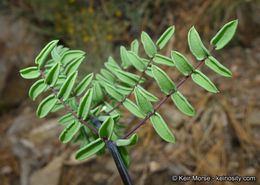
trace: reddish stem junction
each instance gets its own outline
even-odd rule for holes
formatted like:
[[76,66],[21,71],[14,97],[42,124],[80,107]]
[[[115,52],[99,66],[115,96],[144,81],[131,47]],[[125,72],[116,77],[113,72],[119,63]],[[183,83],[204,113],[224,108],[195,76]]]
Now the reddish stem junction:
[[[161,107],[172,94],[175,93],[178,88],[189,78],[194,71],[194,70],[193,70],[189,72],[187,76],[185,76],[178,84],[177,83],[176,90],[174,89],[170,91],[168,95],[167,95],[158,103],[154,109],[154,112],[149,112],[144,119],[140,121],[137,125],[121,138],[124,139],[125,139],[131,135],[140,127],[153,115],[154,115],[157,110]],[[205,56],[195,67],[195,70],[205,61],[209,56]],[[215,47],[213,47],[211,51],[211,52],[215,50]]]

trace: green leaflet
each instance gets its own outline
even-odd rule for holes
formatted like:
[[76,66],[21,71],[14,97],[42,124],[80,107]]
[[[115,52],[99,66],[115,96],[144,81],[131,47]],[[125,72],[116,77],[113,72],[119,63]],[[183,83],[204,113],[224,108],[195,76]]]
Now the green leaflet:
[[131,65],[131,63],[127,55],[127,51],[125,47],[123,46],[121,46],[120,49],[120,53],[122,64],[121,66],[125,69]]
[[44,83],[44,79],[43,79],[36,81],[31,87],[29,91],[29,97],[33,100],[35,100],[40,94],[46,90],[46,88],[48,88],[47,84]]
[[75,158],[78,160],[82,160],[87,158],[93,155],[102,149],[105,145],[105,143],[101,140],[103,139],[99,138],[89,144],[83,147],[79,150],[76,153]]
[[69,113],[67,113],[67,114],[63,116],[58,120],[59,124],[64,125],[66,125],[74,120],[74,118],[75,118],[73,114]]
[[138,41],[136,38],[133,42],[132,40],[131,47],[131,51],[133,52],[137,55],[138,55],[139,45]]
[[177,68],[183,75],[188,76],[189,72],[193,70],[194,70],[194,68],[189,62],[186,58],[185,56],[184,56],[180,53],[176,51],[172,51],[171,54],[173,60]]
[[132,101],[128,99],[127,98],[125,102],[123,102],[124,107],[130,111],[131,113],[140,118],[144,119],[146,117],[146,113],[145,115],[142,111],[141,112],[137,105],[132,102]]
[[192,53],[197,59],[198,60],[203,60],[206,56],[210,55],[209,51],[206,49],[201,40],[199,35],[194,26],[189,30],[188,37],[188,42],[190,50]]
[[116,76],[123,82],[132,86],[134,86],[139,79],[139,76],[125,71],[120,70],[116,70]]
[[111,137],[113,132],[114,126],[114,120],[110,117],[108,117],[102,124],[99,130],[99,137],[102,138],[106,137],[109,141]]
[[79,130],[81,126],[81,123],[77,121],[74,121],[68,125],[63,131],[60,135],[59,138],[59,140],[63,143],[68,143]]
[[60,70],[60,64],[58,63],[56,63],[50,70],[47,74],[45,79],[45,83],[46,83],[52,87],[55,85],[58,79]]
[[109,81],[113,83],[114,81],[115,83],[116,78],[115,77],[112,73],[105,69],[101,69],[101,74]]
[[81,81],[77,86],[75,90],[76,95],[78,96],[82,94],[89,86],[93,78],[93,75],[95,74],[91,73],[89,74],[81,80]]
[[120,67],[116,67],[118,66],[111,63],[107,62],[104,63],[104,64],[107,69],[115,75],[116,75],[115,69],[116,70],[121,70],[121,68]]
[[138,86],[139,89],[147,99],[152,102],[156,102],[160,100],[159,99],[151,93],[149,92],[139,85]]
[[74,72],[77,71],[78,68],[82,62],[85,58],[86,57],[82,56],[80,57],[79,57],[75,59],[66,67],[65,74],[68,75],[69,75]]
[[62,98],[65,102],[68,99],[72,91],[72,89],[74,86],[78,73],[76,70],[75,72],[74,72],[68,76],[68,77],[62,86],[57,96],[59,97],[57,98]]
[[43,100],[39,105],[36,112],[39,117],[42,118],[46,116],[52,109],[58,100],[54,94],[53,94],[51,95],[50,95]]
[[93,94],[93,90],[94,89],[90,88],[83,97],[83,98],[80,99],[80,103],[78,109],[78,114],[77,112],[78,117],[84,119],[82,120],[86,120],[86,119],[89,113],[91,106]]
[[166,124],[163,119],[160,115],[161,114],[156,113],[150,117],[150,119],[155,130],[160,137],[164,140],[168,142],[174,143],[175,141],[175,139],[173,134]]
[[171,95],[171,97],[173,101],[180,111],[189,116],[193,116],[195,115],[195,111],[194,109],[184,96],[178,91],[177,91]]
[[153,107],[150,101],[148,100],[147,99],[145,96],[137,86],[134,91],[135,97],[137,104],[142,112],[143,113],[148,114],[146,113],[152,112],[154,111]]
[[108,94],[115,99],[115,100],[120,101],[124,98],[123,94],[120,93],[116,88],[109,84],[105,84],[105,89]]
[[146,53],[150,58],[157,53],[157,51],[156,47],[153,42],[149,35],[145,32],[143,31],[141,35],[141,41],[144,47],[144,49]]
[[160,64],[168,66],[175,66],[174,61],[171,59],[165,56],[158,54],[157,53],[153,59],[154,62]]
[[119,139],[116,141],[116,145],[119,146],[128,146],[135,145],[138,141],[138,136],[136,133],[132,135],[130,139]]
[[120,67],[114,59],[110,56],[108,59],[108,63],[112,64],[115,68],[122,69]]
[[161,36],[157,41],[156,44],[159,48],[160,49],[162,49],[167,43],[170,39],[174,33],[175,29],[174,25],[172,26],[170,26]]
[[154,78],[152,71],[152,68],[151,67],[147,67],[147,71],[146,69],[145,74],[151,77],[152,78]]
[[176,89],[175,85],[171,79],[169,77],[163,70],[158,67],[154,65],[152,67],[152,72],[154,77],[162,92],[166,94],[169,94],[170,91],[174,89]]
[[73,60],[77,58],[81,57],[86,54],[85,53],[85,52],[78,50],[68,50],[70,51],[66,51],[63,55],[61,59],[61,63],[65,66]]
[[73,112],[76,112],[78,108],[78,105],[76,101],[76,97],[72,96],[71,98],[67,99],[66,104],[67,102],[67,105],[71,108]]
[[[107,102],[103,102],[105,103],[105,109],[106,107],[105,112],[110,112],[108,111],[112,110],[113,107],[108,103]],[[120,112],[116,110],[115,110],[111,112],[110,115],[115,116],[120,115]]]
[[222,49],[233,37],[236,31],[238,23],[238,20],[234,20],[224,25],[217,33],[212,39],[210,42],[211,45],[215,45],[216,46],[216,50]]
[[66,76],[64,75],[59,75],[59,76],[56,83],[55,82],[54,89],[60,89],[61,87],[64,83],[66,79]]
[[38,69],[37,67],[33,66],[34,67],[30,67],[20,70],[20,74],[23,78],[27,79],[31,79],[38,78],[41,74]]
[[215,85],[214,85],[208,77],[198,70],[195,70],[191,75],[193,81],[205,89],[210,92],[216,93],[219,92]]
[[135,54],[134,52],[130,51],[128,51],[128,55],[127,55],[129,60],[138,71],[142,72],[146,66],[145,64],[140,57]]
[[[60,47],[55,46],[51,52],[52,59],[56,62],[60,62],[61,58],[61,56],[59,52],[60,52]],[[45,67],[46,69],[46,64]]]
[[217,73],[223,76],[228,77],[232,77],[232,72],[224,66],[217,61],[214,57],[210,56],[206,59],[205,63],[207,66]]
[[130,163],[130,157],[128,152],[126,148],[127,147],[121,146],[119,147],[117,147],[117,148],[124,163],[127,169],[129,167]]
[[96,74],[96,76],[95,76],[97,80],[101,85],[101,86],[105,86],[102,84],[108,83],[113,85],[115,83],[113,83],[101,75],[100,74]]
[[57,101],[57,102],[52,109],[51,112],[55,112],[63,108],[64,108],[64,106],[61,102]]
[[104,98],[102,90],[100,85],[98,81],[93,81],[93,91],[94,89],[93,94],[93,101],[95,104],[100,102],[104,100]]
[[57,45],[58,41],[59,40],[54,40],[50,42],[44,47],[36,58],[35,60],[35,64],[38,64],[39,69],[41,69],[43,67],[44,63],[51,52],[56,45]]
[[116,87],[119,92],[125,95],[127,95],[131,92],[132,88],[130,87],[126,87],[121,85],[117,85]]

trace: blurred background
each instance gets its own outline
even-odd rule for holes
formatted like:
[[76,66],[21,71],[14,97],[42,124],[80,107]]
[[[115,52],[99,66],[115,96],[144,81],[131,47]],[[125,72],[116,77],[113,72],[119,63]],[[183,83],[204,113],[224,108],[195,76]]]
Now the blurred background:
[[[79,145],[61,144],[58,137],[63,128],[57,124],[57,120],[64,112],[53,113],[44,119],[37,118],[35,113],[37,106],[43,97],[39,97],[35,103],[28,98],[28,90],[34,80],[25,80],[20,77],[19,70],[34,64],[34,59],[47,42],[58,38],[61,43],[72,49],[80,49],[86,51],[86,61],[80,69],[82,75],[93,71],[98,72],[108,57],[113,56],[120,64],[119,47],[123,45],[129,48],[131,41],[137,38],[140,42],[140,34],[143,29],[156,41],[163,31],[171,25],[175,25],[176,29],[174,36],[161,53],[168,56],[171,50],[177,50],[184,54],[194,66],[197,62],[189,51],[187,43],[187,33],[191,26],[195,25],[205,45],[210,48],[209,41],[224,24],[235,19],[239,20],[238,30],[232,41],[223,49],[213,54],[221,63],[231,69],[234,78],[220,77],[205,66],[199,67],[216,85],[221,92],[217,94],[208,93],[188,80],[180,89],[196,109],[196,116],[188,117],[179,112],[170,100],[165,103],[159,111],[173,132],[176,138],[176,144],[170,144],[163,141],[156,135],[149,121],[137,131],[140,137],[138,144],[130,149],[131,163],[129,172],[135,184],[143,185],[174,184],[171,180],[173,175],[195,175],[208,176],[225,175],[256,176],[257,180],[248,184],[260,184],[260,72],[260,39],[259,35],[260,17],[260,1],[246,0],[149,0],[145,1],[137,0],[103,0],[99,1],[91,0],[0,0],[0,136],[1,140],[0,149],[0,185],[63,185],[122,184],[114,163],[110,155],[99,157],[94,156],[89,159],[79,162],[74,160],[74,155]],[[122,121],[129,129],[135,126],[139,120],[126,111]],[[182,76],[175,68],[164,68],[175,83],[182,80]],[[147,89],[159,97],[163,97],[155,83],[149,82]],[[221,182],[217,184],[233,184],[233,182]],[[193,184],[189,181],[181,184]]]

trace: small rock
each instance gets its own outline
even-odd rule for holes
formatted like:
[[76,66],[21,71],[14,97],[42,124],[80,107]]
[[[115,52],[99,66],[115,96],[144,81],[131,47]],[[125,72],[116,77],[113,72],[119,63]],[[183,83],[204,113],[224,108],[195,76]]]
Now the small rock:
[[250,124],[255,125],[255,126],[260,125],[260,110],[255,109],[253,110],[252,110],[249,121]]
[[149,169],[151,173],[155,172],[159,170],[160,170],[161,166],[158,162],[154,161],[151,161],[149,164]]
[[60,156],[55,158],[45,167],[33,173],[31,177],[30,178],[30,185],[58,185],[62,166],[65,155],[64,154]]
[[0,174],[7,175],[11,173],[12,172],[12,168],[9,166],[5,166],[1,169]]

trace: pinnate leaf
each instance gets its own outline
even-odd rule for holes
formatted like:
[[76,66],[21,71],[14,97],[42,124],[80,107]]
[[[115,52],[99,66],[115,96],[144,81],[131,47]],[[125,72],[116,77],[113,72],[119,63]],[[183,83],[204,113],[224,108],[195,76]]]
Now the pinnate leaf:
[[70,141],[71,141],[71,140],[73,137],[79,130],[81,126],[81,123],[77,121],[74,121],[72,122],[65,128],[61,134],[60,133],[59,139],[62,143],[66,143]]
[[84,52],[80,50],[68,50],[70,51],[66,51],[63,55],[61,59],[61,63],[65,66],[73,60],[77,58],[81,57],[86,54],[84,53],[86,52]]
[[173,134],[164,121],[160,114],[156,113],[150,117],[150,119],[155,130],[160,137],[164,140],[168,142],[173,143],[175,142],[175,139]]
[[68,75],[69,75],[74,72],[77,71],[80,65],[84,59],[86,57],[82,56],[80,57],[79,57],[73,60],[66,68],[65,74]]
[[171,97],[173,101],[180,111],[189,116],[193,116],[195,115],[195,111],[194,109],[184,96],[178,91],[177,91],[171,95]]
[[141,35],[141,41],[144,47],[144,49],[146,53],[149,57],[153,57],[153,54],[154,56],[157,52],[156,46],[154,44],[152,40],[149,35],[145,32],[143,31]]
[[116,145],[119,146],[128,146],[135,145],[138,141],[138,136],[136,133],[132,135],[131,138],[127,139],[119,139],[116,141]]
[[162,49],[167,43],[170,39],[174,33],[175,29],[174,25],[172,26],[170,26],[161,36],[157,41],[156,44],[159,48],[160,49]]
[[188,42],[190,50],[195,57],[199,60],[203,60],[206,56],[210,55],[209,51],[206,49],[201,40],[199,35],[194,26],[189,30],[188,37]]
[[36,81],[31,87],[29,91],[29,97],[33,100],[35,100],[39,95],[45,91],[48,86],[46,86],[48,85],[44,83],[44,79],[43,79]]
[[176,89],[175,85],[171,79],[169,77],[163,70],[158,67],[154,65],[152,67],[152,72],[154,77],[162,92],[166,94],[169,94],[170,91],[174,89]]
[[205,89],[210,92],[215,93],[219,92],[215,85],[214,85],[208,77],[198,70],[195,70],[191,75],[193,81]]
[[105,144],[101,138],[99,138],[94,141],[83,147],[79,150],[76,153],[75,158],[78,160],[82,160],[87,158],[93,155],[101,150],[105,145]]
[[131,100],[127,99],[123,102],[123,104],[126,108],[127,109],[133,114],[138,117],[143,119],[144,117],[145,119],[146,114],[145,114],[141,111],[140,110],[137,105],[132,102]]
[[58,120],[59,124],[63,125],[67,125],[67,124],[72,122],[75,118],[73,114],[69,113],[67,113],[67,114],[63,116]]
[[131,65],[131,63],[127,55],[128,52],[127,51],[125,47],[123,46],[121,46],[120,49],[120,54],[122,63],[122,67],[125,69]]
[[137,55],[138,55],[139,45],[138,41],[136,38],[133,42],[132,40],[131,47],[131,51],[133,52]]
[[156,102],[160,100],[159,99],[151,93],[149,92],[139,85],[138,86],[139,89],[147,99],[152,102]]
[[50,42],[44,47],[36,58],[35,61],[36,65],[37,63],[40,70],[43,66],[47,58],[55,46],[57,45],[58,41],[59,40],[54,40]]
[[52,87],[55,85],[58,79],[60,70],[60,64],[58,63],[56,63],[50,70],[47,74],[46,76],[45,83],[46,83]]
[[47,116],[47,115],[52,109],[58,100],[55,95],[51,94],[53,95],[50,95],[43,100],[39,105],[36,112],[39,117],[42,118],[46,116]]
[[153,59],[154,62],[160,64],[168,66],[175,66],[174,61],[171,59],[165,56],[158,54],[157,53]]
[[78,109],[78,117],[82,118],[84,120],[86,119],[89,113],[91,106],[93,94],[93,90],[91,87],[81,99],[80,102]]
[[206,59],[205,63],[207,66],[217,73],[223,76],[228,77],[232,77],[232,72],[224,66],[217,61],[214,57],[210,56]]
[[99,130],[99,137],[102,138],[106,137],[106,138],[110,140],[111,137],[113,132],[114,126],[114,120],[110,117],[108,117],[102,124]]
[[68,77],[64,83],[61,87],[61,88],[57,96],[59,97],[57,98],[62,98],[64,101],[68,99],[72,91],[72,89],[74,86],[78,73],[76,70],[75,72],[74,72],[68,76]]
[[185,56],[184,56],[180,53],[176,51],[172,51],[171,54],[173,60],[177,68],[183,75],[188,76],[189,72],[193,70],[194,70],[194,68],[186,58]]
[[104,98],[102,90],[99,82],[97,81],[95,81],[91,82],[93,83],[93,91],[94,89],[93,94],[93,103],[95,103],[95,104],[100,102],[104,100]]
[[234,20],[224,25],[217,33],[212,39],[210,42],[211,45],[215,45],[216,46],[216,50],[222,49],[233,37],[236,31],[238,24],[238,20]]
[[130,51],[128,51],[128,55],[127,55],[129,60],[137,70],[142,72],[146,66],[145,64],[140,57],[135,54],[134,52]]
[[37,67],[33,66],[34,67],[30,67],[20,70],[20,72],[21,76],[26,79],[34,79],[39,77],[40,75],[40,73]]
[[75,89],[75,92],[77,96],[81,95],[89,86],[93,78],[93,75],[95,74],[91,73],[89,74],[81,80],[81,81],[77,86]]
[[146,114],[150,112],[154,112],[152,111],[154,110],[152,105],[150,101],[148,100],[147,99],[145,96],[137,86],[134,91],[135,96],[137,104],[142,112]]
[[124,98],[123,94],[122,94],[113,86],[109,84],[103,84],[105,85],[105,89],[108,94],[112,97],[118,101],[120,101]]

